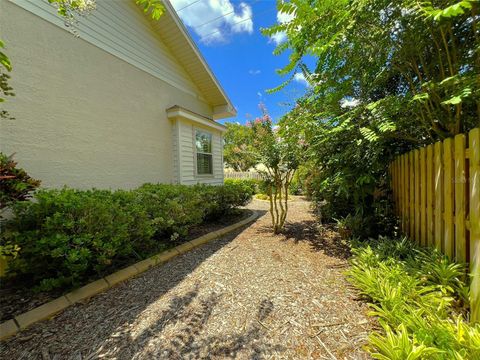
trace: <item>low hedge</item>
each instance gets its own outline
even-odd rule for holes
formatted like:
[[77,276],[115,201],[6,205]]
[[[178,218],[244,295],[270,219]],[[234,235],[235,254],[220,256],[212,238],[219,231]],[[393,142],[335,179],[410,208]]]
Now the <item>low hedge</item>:
[[228,182],[223,186],[198,185],[194,186],[155,184],[146,184],[135,190],[78,190],[67,188],[59,190],[41,190],[36,193],[33,201],[19,202],[12,207],[14,218],[3,224],[0,238],[1,244],[16,244],[20,249],[17,257],[9,262],[7,277],[14,278],[19,282],[40,290],[75,287],[88,279],[102,275],[133,258],[141,259],[172,245],[178,237],[187,235],[190,228],[210,219],[218,218],[236,207],[246,205],[252,198],[252,189],[243,182]]

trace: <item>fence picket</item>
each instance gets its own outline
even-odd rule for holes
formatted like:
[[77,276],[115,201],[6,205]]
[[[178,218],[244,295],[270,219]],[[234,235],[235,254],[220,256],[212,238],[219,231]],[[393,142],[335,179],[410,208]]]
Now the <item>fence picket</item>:
[[471,282],[471,319],[475,322],[480,322],[480,127],[470,131],[469,136],[469,169],[470,185],[469,192],[470,196],[469,201],[470,242],[470,260]]
[[409,186],[409,176],[408,165],[409,163],[408,158],[408,154],[405,154],[404,157],[404,180],[403,178],[404,184],[404,213],[405,217],[404,232],[407,235],[409,235],[409,192],[410,191]]
[[444,234],[443,238],[444,242],[444,253],[452,260],[454,256],[454,194],[453,190],[454,184],[454,171],[453,148],[453,142],[452,138],[449,138],[444,141],[444,206]]
[[415,213],[415,240],[417,244],[420,244],[420,232],[421,226],[420,213],[419,209],[421,208],[420,199],[421,199],[420,186],[420,151],[415,149],[414,154],[414,165],[415,171],[414,169],[415,179],[415,199],[414,203]]
[[415,239],[415,183],[414,179],[415,175],[414,170],[414,157],[413,152],[409,152],[408,156],[409,162],[409,190],[410,188],[409,196],[409,236],[413,239]]
[[466,136],[462,134],[454,137],[455,177],[455,259],[459,262],[463,263],[467,261],[466,226],[465,222],[466,216],[466,190],[467,192],[466,183],[465,162]]
[[427,241],[427,190],[426,183],[427,185],[426,168],[426,148],[424,147],[420,149],[420,182],[421,192],[420,223],[421,228],[420,229],[420,244],[426,247]]
[[438,142],[434,144],[434,151],[435,185],[434,189],[435,193],[434,198],[435,198],[434,203],[434,245],[437,250],[442,250],[443,238],[443,170],[443,166],[442,155],[443,146],[442,142]]
[[400,186],[398,188],[398,195],[399,199],[398,203],[400,222],[400,227],[402,233],[404,228],[404,226],[403,228],[404,222],[404,215],[403,200],[404,192],[403,187],[404,189],[403,182],[403,156],[399,156],[398,159],[398,169],[399,167],[398,181]]
[[433,161],[433,145],[428,145],[426,151],[427,149],[426,164],[426,176],[427,204],[427,239],[426,246],[434,246],[434,223],[433,219],[434,193],[434,184]]

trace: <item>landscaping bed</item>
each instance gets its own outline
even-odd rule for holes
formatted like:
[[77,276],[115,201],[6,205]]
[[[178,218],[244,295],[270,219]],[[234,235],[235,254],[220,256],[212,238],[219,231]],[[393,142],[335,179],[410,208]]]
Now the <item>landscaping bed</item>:
[[5,320],[44,303],[64,293],[112,273],[122,268],[194,238],[236,222],[248,214],[237,208],[247,204],[251,199],[254,190],[247,184],[240,181],[227,181],[224,186],[147,184],[133,190],[78,190],[65,188],[60,190],[41,190],[36,193],[33,201],[17,202],[12,208],[13,218],[3,222],[0,237],[0,255],[8,259],[8,269],[0,287],[2,302],[1,319]]
[[97,359],[318,359],[368,359],[368,355],[362,348],[375,321],[367,317],[368,306],[357,299],[357,293],[349,286],[343,274],[348,267],[348,250],[336,233],[318,227],[307,201],[292,202],[285,234],[272,234],[267,202],[254,200],[248,207],[263,216],[251,224],[194,249],[104,292],[84,303],[78,303],[66,309],[51,320],[35,324],[2,343],[0,357],[7,358]]
[[[56,289],[49,291],[40,292],[32,291],[32,288],[19,286],[13,281],[5,282],[3,280],[0,289],[0,296],[2,304],[0,311],[0,322],[6,321],[20,314],[39,306],[60,296],[72,289]],[[246,218],[252,214],[251,210],[243,209],[238,209],[218,218],[195,226],[190,229],[188,235],[181,237],[176,241],[165,246],[164,250],[171,248],[209,233],[223,228],[236,223]],[[140,258],[132,257],[116,264],[110,268],[101,275],[87,279],[79,285],[82,286],[97,279],[140,261]],[[157,253],[151,253],[150,257]],[[166,244],[168,239],[164,239]]]

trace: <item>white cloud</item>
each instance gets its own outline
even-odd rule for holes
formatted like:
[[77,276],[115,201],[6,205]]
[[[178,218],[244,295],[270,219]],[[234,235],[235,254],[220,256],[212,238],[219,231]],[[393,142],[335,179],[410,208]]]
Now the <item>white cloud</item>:
[[175,9],[179,9],[178,14],[186,26],[190,27],[199,36],[201,41],[206,44],[218,42],[227,42],[229,34],[236,33],[253,33],[252,7],[243,2],[234,5],[231,0],[205,0],[192,4],[192,0],[170,0]]
[[296,73],[294,76],[293,80],[308,87],[309,85],[309,84],[305,77],[303,73]]
[[[288,14],[281,12],[277,12],[277,22],[280,23],[287,23],[294,19],[295,15],[296,14]],[[279,32],[271,36],[271,40],[277,45],[278,45],[286,41],[287,37],[285,32]]]
[[278,45],[286,41],[287,37],[285,32],[279,32],[277,33],[276,33],[271,36],[271,40],[277,45]]
[[261,73],[261,70],[255,70],[251,69],[253,70],[249,70],[249,74],[252,75],[257,75]]
[[357,106],[361,102],[357,99],[351,98],[344,98],[340,101],[340,105],[342,108],[346,108],[348,107],[352,108]]

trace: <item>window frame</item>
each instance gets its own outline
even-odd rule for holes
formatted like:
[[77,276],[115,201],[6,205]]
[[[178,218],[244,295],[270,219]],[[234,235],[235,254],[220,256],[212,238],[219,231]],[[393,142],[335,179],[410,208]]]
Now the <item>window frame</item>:
[[[214,150],[213,141],[213,133],[201,128],[194,127],[193,136],[194,154],[195,172],[195,176],[198,177],[206,178],[214,177],[214,173],[213,154]],[[198,173],[198,154],[201,154],[210,156],[211,162],[211,173]],[[210,139],[210,153],[197,150],[197,133],[202,133],[208,135]]]

